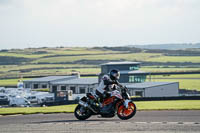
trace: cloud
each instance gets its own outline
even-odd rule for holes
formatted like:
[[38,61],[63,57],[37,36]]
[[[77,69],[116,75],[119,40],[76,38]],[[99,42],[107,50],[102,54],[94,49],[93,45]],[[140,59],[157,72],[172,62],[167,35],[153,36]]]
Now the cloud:
[[3,5],[7,4],[12,3],[13,0],[0,0],[0,4],[2,5],[3,3]]
[[[82,43],[116,42],[145,43],[152,43],[188,41],[189,42],[199,41],[198,37],[200,29],[199,22],[200,24],[200,0],[122,0],[48,0],[0,0],[0,15],[1,19],[0,24],[1,29],[0,34],[2,37],[1,42],[13,44],[18,42],[20,45],[30,43],[41,43],[46,44],[46,42],[53,43],[61,42]],[[9,41],[13,39],[13,42]]]

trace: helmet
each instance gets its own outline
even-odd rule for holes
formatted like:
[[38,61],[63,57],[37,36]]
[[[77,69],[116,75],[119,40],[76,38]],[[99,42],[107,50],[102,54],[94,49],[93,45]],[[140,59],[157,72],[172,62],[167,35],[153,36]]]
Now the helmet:
[[111,80],[119,80],[120,76],[120,74],[119,70],[114,69],[110,71],[110,76]]

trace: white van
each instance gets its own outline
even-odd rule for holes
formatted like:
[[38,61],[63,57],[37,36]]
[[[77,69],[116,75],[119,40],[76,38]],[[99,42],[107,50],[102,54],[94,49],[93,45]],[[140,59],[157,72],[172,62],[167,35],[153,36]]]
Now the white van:
[[18,97],[10,97],[9,105],[13,107],[17,107],[15,106],[20,107],[29,107],[30,106],[30,102],[25,98],[17,96]]

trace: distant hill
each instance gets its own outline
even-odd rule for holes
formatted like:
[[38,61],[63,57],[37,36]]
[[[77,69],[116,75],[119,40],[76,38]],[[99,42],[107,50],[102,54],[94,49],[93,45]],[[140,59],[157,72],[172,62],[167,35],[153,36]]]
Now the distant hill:
[[142,45],[129,45],[129,47],[132,47],[146,49],[161,49],[174,50],[185,49],[196,48],[200,48],[200,43],[194,43],[196,44],[189,43],[191,44],[185,43],[183,44],[156,44]]

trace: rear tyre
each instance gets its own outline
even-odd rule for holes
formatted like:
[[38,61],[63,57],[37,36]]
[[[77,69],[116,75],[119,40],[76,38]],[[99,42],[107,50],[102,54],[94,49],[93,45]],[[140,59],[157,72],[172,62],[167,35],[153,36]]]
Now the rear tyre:
[[123,120],[126,120],[132,118],[136,113],[136,106],[133,102],[129,102],[128,104],[128,108],[125,107],[123,103],[119,105],[117,112],[118,117]]
[[89,118],[92,114],[92,112],[88,109],[80,105],[78,105],[75,109],[74,114],[77,119],[81,120],[85,120]]

